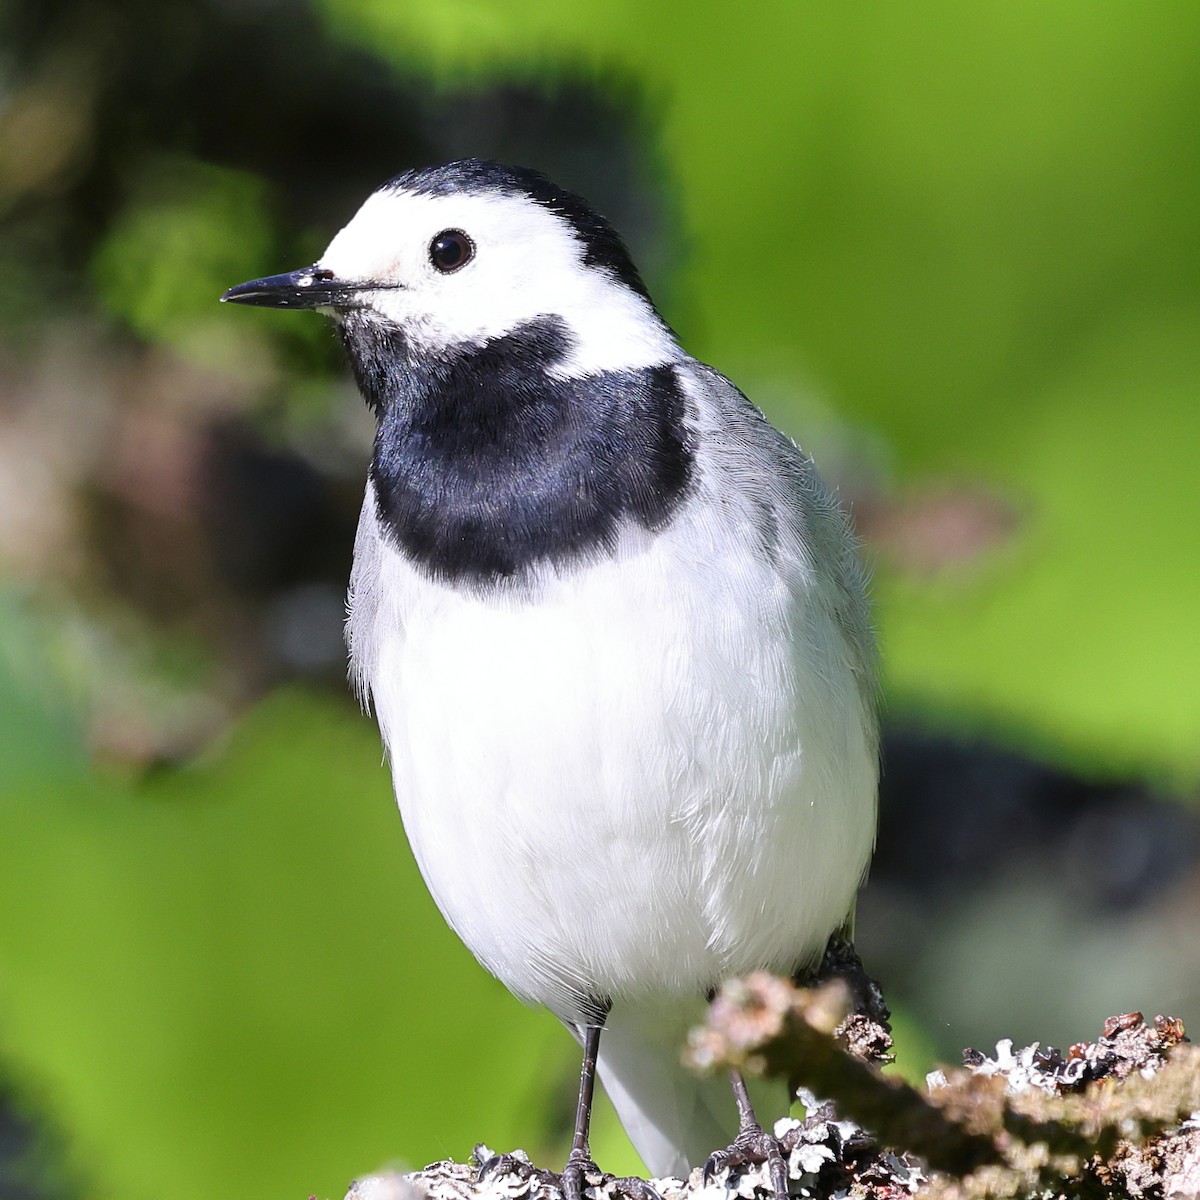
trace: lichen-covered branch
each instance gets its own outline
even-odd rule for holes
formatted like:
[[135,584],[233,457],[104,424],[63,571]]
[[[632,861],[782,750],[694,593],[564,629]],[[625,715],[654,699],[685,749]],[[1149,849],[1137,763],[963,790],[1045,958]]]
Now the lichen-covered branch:
[[1148,1164],[1182,1162],[1197,1151],[1195,1130],[1181,1121],[1200,1110],[1200,1050],[1186,1042],[1181,1022],[1160,1016],[1148,1025],[1137,1012],[1110,1019],[1097,1042],[1073,1045],[1066,1055],[1034,1045],[1014,1055],[1009,1042],[999,1044],[996,1059],[968,1050],[964,1068],[934,1074],[925,1094],[882,1073],[844,1050],[847,991],[836,982],[809,989],[761,973],[726,986],[712,1003],[708,1024],[693,1034],[688,1058],[699,1069],[734,1068],[787,1077],[830,1101],[838,1113],[862,1126],[881,1146],[919,1157],[932,1173],[921,1194],[949,1198],[1004,1196],[1145,1196]]
[[838,980],[814,989],[798,988],[784,980],[761,973],[726,985],[711,1004],[708,1024],[693,1035],[686,1058],[696,1070],[737,1069],[787,1078],[832,1102],[838,1114],[868,1129],[887,1146],[916,1154],[935,1169],[963,1175],[1003,1158],[991,1139],[971,1128],[971,1122],[948,1119],[929,1099],[901,1080],[883,1076],[878,1070],[846,1052],[835,1033],[849,1014],[849,992]]
[[[990,1200],[1002,1197],[1047,1200],[1174,1200],[1200,1196],[1200,1050],[1187,1042],[1180,1022],[1160,1016],[1148,1023],[1137,1013],[1111,1018],[1096,1041],[1076,1044],[1065,1053],[1034,1045],[1017,1050],[1003,1040],[991,1056],[968,1049],[962,1067],[933,1073],[922,1091],[878,1070],[890,1046],[886,1006],[846,942],[832,962],[835,981],[810,988],[761,974],[728,984],[714,1000],[706,1025],[694,1033],[687,1054],[698,1070],[737,1069],[783,1075],[800,1087],[810,1108],[805,1120],[782,1119],[775,1128],[787,1155],[792,1198],[861,1200]],[[368,1177],[353,1186],[348,1200],[561,1200],[556,1178],[516,1151],[483,1173],[473,1164],[440,1163],[411,1174]],[[698,1168],[687,1179],[651,1180],[664,1200],[766,1200],[771,1194],[770,1176],[763,1166],[737,1166],[706,1180]],[[621,1182],[599,1174],[588,1180],[588,1200],[620,1200]],[[493,1157],[480,1146],[476,1161]]]

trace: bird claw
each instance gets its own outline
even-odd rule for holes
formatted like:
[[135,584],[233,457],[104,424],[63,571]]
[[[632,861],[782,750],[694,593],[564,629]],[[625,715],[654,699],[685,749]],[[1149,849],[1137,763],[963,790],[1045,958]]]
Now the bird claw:
[[711,1184],[721,1170],[745,1166],[767,1165],[776,1200],[787,1200],[789,1193],[788,1168],[784,1142],[757,1124],[743,1126],[730,1146],[712,1153],[704,1164],[702,1175],[705,1184]]
[[482,1183],[500,1175],[510,1175],[522,1180],[554,1185],[558,1184],[558,1175],[535,1166],[523,1152],[492,1154],[481,1145],[475,1147],[474,1155],[478,1165],[476,1173],[476,1183]]
[[647,1181],[637,1177],[625,1177],[605,1176],[606,1180],[610,1180],[614,1194],[623,1197],[627,1200],[663,1200],[661,1194]]
[[616,1177],[601,1171],[587,1153],[572,1151],[561,1174],[536,1167],[523,1152],[492,1154],[482,1146],[477,1146],[474,1153],[477,1162],[476,1183],[482,1183],[498,1175],[511,1175],[560,1192],[564,1200],[587,1200],[585,1193],[588,1188],[608,1188],[608,1196],[625,1200],[664,1200],[657,1190],[647,1182],[635,1177]]
[[636,1177],[616,1177],[601,1171],[585,1152],[573,1150],[557,1180],[564,1200],[583,1200],[586,1187],[608,1187],[610,1196],[622,1197],[626,1200],[664,1200],[657,1190],[646,1181]]

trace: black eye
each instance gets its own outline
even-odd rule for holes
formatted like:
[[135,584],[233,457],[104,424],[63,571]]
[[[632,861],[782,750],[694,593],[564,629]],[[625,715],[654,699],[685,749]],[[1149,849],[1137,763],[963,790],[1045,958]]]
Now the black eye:
[[468,236],[460,230],[449,229],[443,231],[434,237],[429,246],[430,259],[434,267],[442,273],[451,273],[465,266],[474,257],[474,246]]

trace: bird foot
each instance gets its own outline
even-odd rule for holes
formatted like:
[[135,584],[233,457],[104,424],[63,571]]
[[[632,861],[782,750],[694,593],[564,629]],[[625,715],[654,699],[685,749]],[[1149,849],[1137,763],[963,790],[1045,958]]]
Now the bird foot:
[[646,1181],[636,1177],[616,1177],[601,1171],[586,1152],[573,1150],[557,1180],[564,1200],[583,1200],[586,1187],[603,1188],[609,1196],[621,1197],[625,1200],[663,1200],[657,1190]]
[[547,1187],[557,1189],[565,1200],[586,1200],[585,1192],[589,1188],[604,1189],[607,1195],[625,1200],[664,1200],[648,1182],[635,1177],[616,1177],[601,1171],[586,1153],[572,1151],[562,1172],[558,1173],[534,1166],[523,1152],[488,1155],[483,1147],[476,1147],[476,1158],[479,1163],[476,1179],[481,1182],[498,1175],[509,1175]]
[[524,1152],[493,1154],[480,1144],[474,1148],[474,1156],[478,1166],[476,1173],[476,1183],[482,1183],[499,1176],[511,1176],[523,1181],[535,1182],[547,1186],[558,1186],[558,1177],[552,1172],[536,1167]]
[[767,1165],[776,1200],[787,1200],[789,1192],[787,1153],[788,1147],[776,1136],[756,1124],[745,1124],[728,1148],[714,1152],[704,1164],[703,1179],[706,1184],[712,1183],[718,1171],[739,1167]]

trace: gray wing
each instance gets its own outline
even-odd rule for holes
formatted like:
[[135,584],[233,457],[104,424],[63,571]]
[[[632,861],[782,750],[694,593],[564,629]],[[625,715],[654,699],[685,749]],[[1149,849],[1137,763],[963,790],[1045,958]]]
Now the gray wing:
[[[692,417],[705,449],[701,485],[709,490],[711,502],[751,509],[750,525],[759,541],[760,552],[776,560],[799,603],[823,605],[829,626],[843,642],[843,660],[853,675],[861,703],[861,717],[870,755],[878,757],[878,674],[876,642],[872,626],[866,576],[849,516],[821,477],[812,458],[773,425],[747,397],[720,373],[694,360],[679,368],[693,405]],[[840,933],[852,939],[855,913],[853,902]]]
[[749,399],[720,373],[694,360],[680,367],[698,431],[702,432],[710,467],[705,483],[722,503],[721,491],[731,485],[739,492],[739,501],[755,508],[754,521],[762,552],[780,561],[786,575],[789,564],[795,564],[797,575],[815,575],[820,583],[815,590],[844,641],[847,655],[874,727],[877,702],[877,655],[867,590],[867,579],[849,516],[821,477],[812,458],[773,425]]

